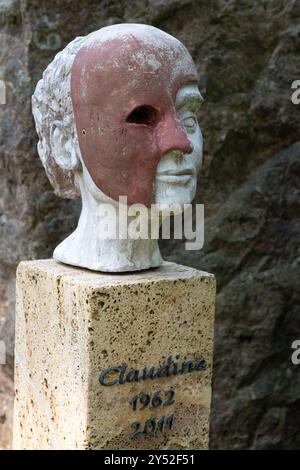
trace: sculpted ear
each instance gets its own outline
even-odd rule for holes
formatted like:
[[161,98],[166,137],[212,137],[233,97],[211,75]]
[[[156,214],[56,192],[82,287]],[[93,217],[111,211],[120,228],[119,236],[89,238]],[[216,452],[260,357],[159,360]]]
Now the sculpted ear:
[[78,153],[77,146],[72,137],[66,130],[66,129],[62,122],[56,121],[51,125],[50,136],[51,148],[53,157],[60,168],[64,170],[74,170],[80,168],[80,159]]

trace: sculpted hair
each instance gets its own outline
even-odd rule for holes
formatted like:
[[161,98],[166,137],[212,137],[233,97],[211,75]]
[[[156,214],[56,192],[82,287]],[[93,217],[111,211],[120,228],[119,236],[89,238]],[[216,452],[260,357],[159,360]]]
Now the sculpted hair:
[[55,122],[60,122],[66,130],[66,135],[70,136],[71,145],[78,145],[73,113],[71,97],[71,71],[74,59],[76,54],[88,36],[77,38],[71,42],[60,52],[55,57],[45,70],[42,78],[38,83],[32,98],[32,109],[35,121],[36,128],[39,139],[37,147],[39,155],[44,167],[49,180],[53,187],[56,194],[62,197],[69,198],[75,198],[80,196],[79,190],[76,186],[74,179],[74,171],[64,169],[58,166],[52,155],[51,142],[51,131],[52,127]]

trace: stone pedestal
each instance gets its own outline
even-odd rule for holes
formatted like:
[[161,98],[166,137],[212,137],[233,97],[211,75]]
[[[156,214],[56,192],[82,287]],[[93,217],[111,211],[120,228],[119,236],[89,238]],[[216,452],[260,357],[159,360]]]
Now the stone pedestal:
[[212,362],[215,280],[213,275],[173,263],[165,263],[159,269],[129,274],[101,274],[64,265],[50,259],[21,263],[18,268],[17,279],[16,348],[15,382],[16,392],[14,418],[14,449],[208,449]]

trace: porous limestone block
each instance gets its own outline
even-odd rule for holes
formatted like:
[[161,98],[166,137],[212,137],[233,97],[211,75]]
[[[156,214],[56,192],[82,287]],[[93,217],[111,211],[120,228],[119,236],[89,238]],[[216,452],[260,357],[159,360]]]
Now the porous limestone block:
[[119,274],[102,274],[61,264],[53,260],[40,260],[20,263],[17,273],[16,351],[15,374],[14,449],[208,449],[212,365],[215,280],[213,275],[187,267],[167,262],[159,268],[142,272]]

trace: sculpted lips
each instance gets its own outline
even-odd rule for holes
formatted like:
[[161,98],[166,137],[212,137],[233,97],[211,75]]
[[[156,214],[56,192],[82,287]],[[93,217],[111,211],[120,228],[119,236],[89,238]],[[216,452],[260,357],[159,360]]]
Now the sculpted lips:
[[158,172],[156,176],[159,181],[167,183],[180,184],[187,184],[193,176],[194,178],[195,176],[195,170],[192,168],[177,168],[175,169],[165,170]]

